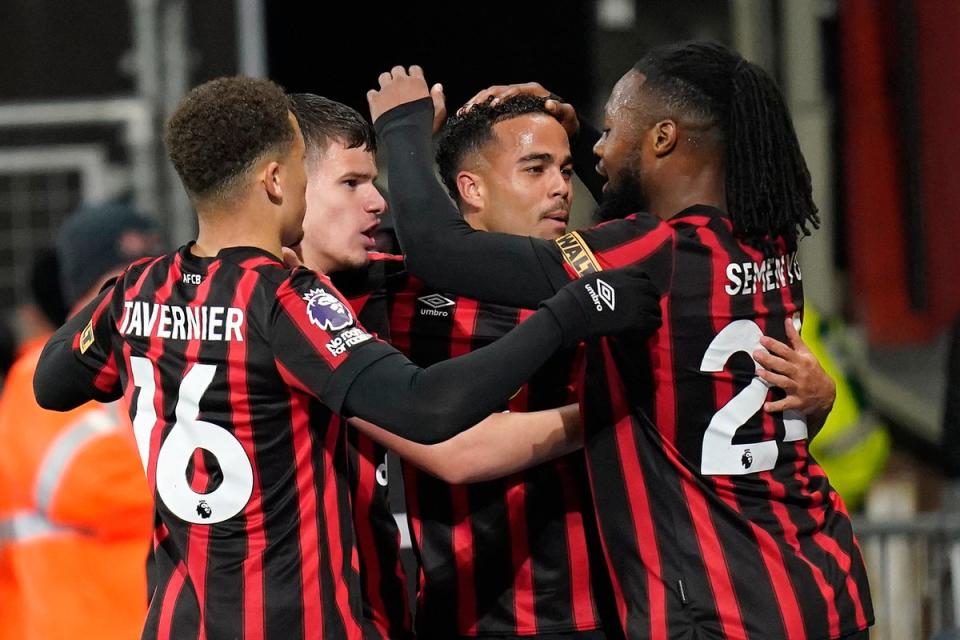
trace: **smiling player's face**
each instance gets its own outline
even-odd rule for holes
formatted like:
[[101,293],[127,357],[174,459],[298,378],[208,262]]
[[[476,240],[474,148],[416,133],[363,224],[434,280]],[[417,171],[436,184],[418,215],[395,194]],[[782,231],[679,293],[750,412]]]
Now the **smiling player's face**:
[[490,231],[554,239],[565,233],[573,198],[572,177],[573,173],[571,153],[566,132],[556,119],[546,114],[535,113],[523,115],[499,122],[493,126],[495,138],[483,147],[465,169],[477,177],[477,212],[467,220],[475,227]]

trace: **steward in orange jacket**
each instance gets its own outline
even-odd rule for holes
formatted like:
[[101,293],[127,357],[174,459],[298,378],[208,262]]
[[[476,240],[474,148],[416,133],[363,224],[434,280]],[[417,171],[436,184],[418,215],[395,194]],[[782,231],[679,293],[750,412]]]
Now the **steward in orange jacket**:
[[12,367],[0,400],[0,638],[39,640],[70,638],[132,640],[139,637],[147,607],[146,565],[150,549],[153,504],[125,409],[117,405],[90,403],[67,413],[45,411],[36,404],[31,383],[42,343],[30,348]]
[[[37,406],[33,389],[33,377],[45,337],[31,343],[11,368],[0,401],[0,640],[59,640],[64,639],[133,640],[140,637],[148,605],[147,567],[153,519],[153,502],[125,406],[90,403],[66,413],[46,411]],[[58,233],[56,251],[50,256],[36,256],[30,284],[36,302],[54,327],[62,321],[67,307],[79,308],[95,295],[105,280],[137,258],[156,252],[153,223],[123,205],[108,204],[72,213]]]

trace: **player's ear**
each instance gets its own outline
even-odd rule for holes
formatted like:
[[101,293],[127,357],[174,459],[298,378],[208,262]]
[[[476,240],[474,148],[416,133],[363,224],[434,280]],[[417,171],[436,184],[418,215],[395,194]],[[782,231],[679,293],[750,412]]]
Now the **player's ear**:
[[485,192],[482,177],[474,173],[467,171],[461,171],[456,176],[455,183],[461,200],[464,204],[474,208],[482,208],[485,203]]
[[651,129],[652,143],[653,151],[657,157],[662,157],[672,152],[676,146],[678,141],[678,130],[677,123],[673,120],[666,119],[656,123]]
[[271,161],[264,166],[260,179],[262,185],[270,200],[277,204],[282,201],[283,195],[283,187],[281,179],[281,164],[276,161]]

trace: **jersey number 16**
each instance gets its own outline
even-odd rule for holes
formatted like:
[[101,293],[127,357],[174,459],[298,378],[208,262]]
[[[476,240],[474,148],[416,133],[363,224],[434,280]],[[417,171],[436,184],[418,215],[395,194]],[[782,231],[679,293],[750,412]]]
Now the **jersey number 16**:
[[[253,468],[242,445],[232,433],[212,423],[198,420],[200,399],[214,379],[216,365],[196,363],[191,367],[181,381],[175,411],[175,422],[160,447],[156,463],[156,492],[169,510],[183,520],[198,524],[212,524],[224,521],[240,513],[249,501],[253,486]],[[140,389],[133,425],[139,452],[145,469],[149,470],[151,433],[158,423],[155,402],[156,384],[155,367],[149,359],[134,355],[131,359],[131,372],[134,384]],[[222,474],[222,483],[209,493],[198,493],[192,489],[187,479],[187,467],[197,448],[206,450],[216,458]]]

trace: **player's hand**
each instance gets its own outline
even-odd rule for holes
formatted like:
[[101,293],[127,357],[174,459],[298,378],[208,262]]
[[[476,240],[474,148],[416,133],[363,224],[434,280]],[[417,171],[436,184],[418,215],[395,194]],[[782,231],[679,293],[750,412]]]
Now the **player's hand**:
[[661,294],[645,272],[635,266],[587,275],[566,285],[552,297],[540,304],[552,312],[561,326],[564,346],[572,346],[585,339],[630,331],[645,336],[656,330],[661,324],[660,305]]
[[489,101],[492,107],[505,99],[518,95],[529,95],[549,98],[544,105],[547,111],[554,115],[563,126],[569,137],[575,135],[579,129],[579,122],[574,108],[571,104],[551,98],[552,93],[538,83],[534,82],[507,85],[497,85],[489,87],[477,93],[458,110],[457,114],[461,115],[469,111],[475,105]]
[[408,72],[403,66],[395,66],[388,72],[381,73],[378,79],[380,89],[373,89],[367,92],[367,97],[372,120],[376,122],[384,113],[403,104],[431,96],[421,67],[417,65],[411,65]]
[[531,95],[537,97],[548,97],[551,95],[549,91],[538,83],[534,82],[505,85],[494,85],[480,91],[471,98],[458,110],[458,114],[464,113],[470,110],[474,105],[483,103],[490,101],[493,106],[505,99],[518,95]]
[[443,86],[439,83],[432,86],[429,92],[433,102],[434,116],[432,127],[432,132],[435,136],[442,128],[447,118],[447,111]]
[[792,319],[788,318],[785,323],[788,345],[767,336],[760,337],[761,344],[766,350],[756,350],[753,355],[755,361],[764,368],[757,371],[757,375],[770,384],[786,391],[786,397],[776,401],[769,401],[764,404],[764,410],[771,413],[793,410],[808,416],[825,416],[832,408],[836,395],[836,388],[835,384],[805,343],[794,325]]

